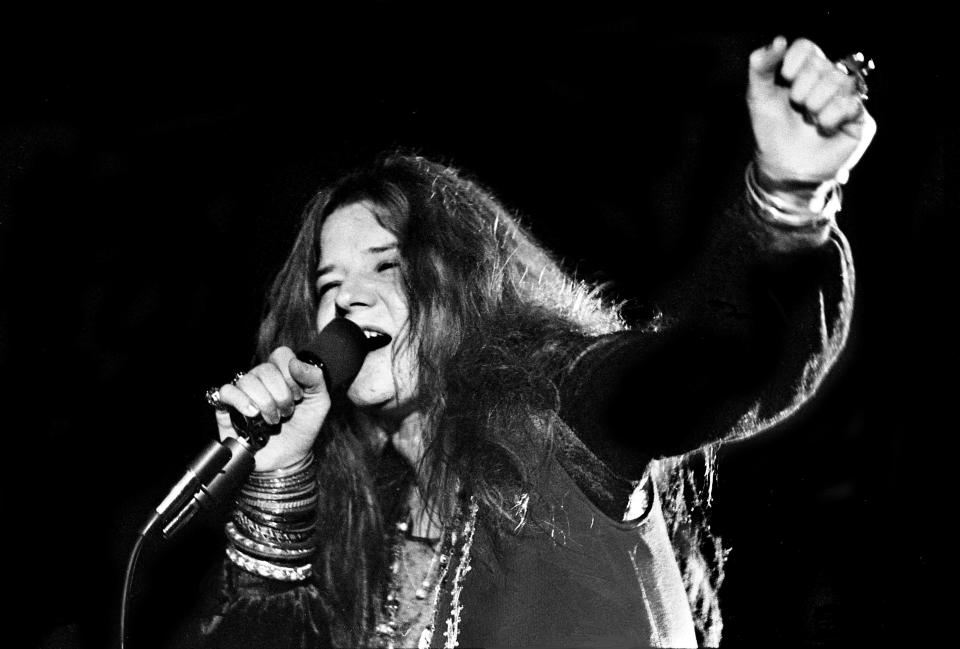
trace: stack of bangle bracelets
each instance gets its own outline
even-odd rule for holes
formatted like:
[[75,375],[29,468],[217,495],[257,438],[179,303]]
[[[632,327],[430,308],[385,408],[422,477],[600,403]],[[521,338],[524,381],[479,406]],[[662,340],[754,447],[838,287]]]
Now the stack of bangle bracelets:
[[832,222],[841,207],[842,195],[840,183],[835,180],[820,182],[782,182],[777,184],[778,193],[774,194],[762,187],[759,181],[757,167],[752,161],[747,168],[745,176],[747,192],[760,217],[774,225],[796,230],[818,229]]
[[303,459],[290,467],[267,472],[253,472],[248,478],[239,495],[232,519],[224,528],[230,543],[225,551],[232,562],[244,570],[263,577],[284,581],[305,581],[312,575],[312,561],[316,548],[315,535],[319,489],[316,476],[313,451]]

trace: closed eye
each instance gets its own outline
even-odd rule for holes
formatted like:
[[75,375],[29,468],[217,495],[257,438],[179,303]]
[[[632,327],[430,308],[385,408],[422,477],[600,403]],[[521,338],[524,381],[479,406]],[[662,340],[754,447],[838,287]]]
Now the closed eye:
[[316,285],[318,286],[316,288],[317,297],[321,296],[330,289],[340,285],[340,281],[334,281]]
[[395,260],[391,261],[386,261],[378,263],[376,267],[376,272],[382,272],[399,267],[399,262]]

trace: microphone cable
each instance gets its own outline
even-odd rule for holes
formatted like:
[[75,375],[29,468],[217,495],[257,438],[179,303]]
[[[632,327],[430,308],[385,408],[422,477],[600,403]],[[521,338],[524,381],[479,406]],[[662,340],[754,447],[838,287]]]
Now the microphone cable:
[[140,531],[129,556],[124,578],[121,599],[119,624],[120,644],[120,649],[125,649],[126,633],[126,620],[131,589],[136,566],[142,549],[145,538],[144,533]]

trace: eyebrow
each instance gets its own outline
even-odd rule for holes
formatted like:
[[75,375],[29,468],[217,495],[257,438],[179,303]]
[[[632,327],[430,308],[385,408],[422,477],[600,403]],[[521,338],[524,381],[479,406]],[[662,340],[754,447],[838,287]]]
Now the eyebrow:
[[[399,249],[399,244],[395,242],[381,246],[376,246],[368,248],[364,252],[368,254],[378,254]],[[335,269],[336,265],[334,264],[327,264],[318,268],[316,273],[317,277],[323,275]]]

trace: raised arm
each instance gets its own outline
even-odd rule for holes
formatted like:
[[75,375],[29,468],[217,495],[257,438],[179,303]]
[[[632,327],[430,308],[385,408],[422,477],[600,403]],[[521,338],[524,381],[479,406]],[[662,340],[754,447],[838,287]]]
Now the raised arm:
[[810,41],[798,40],[789,45],[781,38],[750,55],[748,103],[758,150],[747,175],[744,197],[725,213],[694,271],[674,283],[661,302],[666,321],[658,332],[630,332],[601,338],[581,355],[566,383],[562,416],[595,453],[622,477],[638,477],[652,458],[682,454],[718,440],[741,438],[766,429],[790,415],[813,394],[838,356],[846,340],[852,309],[854,279],[851,252],[833,217],[839,206],[839,188],[875,134],[876,126],[863,107],[856,79],[839,69]]

